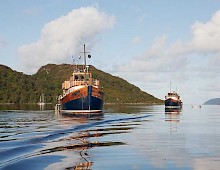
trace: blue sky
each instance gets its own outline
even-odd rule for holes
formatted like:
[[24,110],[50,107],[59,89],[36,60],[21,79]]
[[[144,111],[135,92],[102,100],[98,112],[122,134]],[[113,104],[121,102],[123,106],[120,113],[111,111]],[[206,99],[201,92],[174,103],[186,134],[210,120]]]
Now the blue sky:
[[80,51],[82,51],[83,44],[87,44],[87,49],[91,52],[92,58],[87,62],[104,71],[123,78],[147,92],[159,98],[163,99],[169,89],[170,82],[172,82],[172,88],[180,93],[184,103],[193,104],[200,104],[211,98],[220,97],[220,80],[219,76],[220,68],[220,1],[218,0],[165,0],[138,0],[116,1],[66,0],[16,0],[0,0],[0,64],[6,65],[17,71],[21,71],[27,74],[34,74],[40,67],[49,63],[59,64],[72,62],[71,55],[73,55],[77,58]]

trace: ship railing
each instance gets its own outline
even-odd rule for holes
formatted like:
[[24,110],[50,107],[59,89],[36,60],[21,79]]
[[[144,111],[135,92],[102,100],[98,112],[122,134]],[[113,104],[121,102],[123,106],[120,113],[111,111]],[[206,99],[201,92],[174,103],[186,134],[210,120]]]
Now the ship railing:
[[94,80],[90,81],[92,80],[86,80],[88,81],[84,80],[79,80],[71,81],[70,83],[70,87],[72,87],[82,85],[92,85],[99,86],[100,85],[100,81],[96,79]]
[[100,81],[96,79],[92,80],[79,80],[69,81],[65,81],[62,85],[62,89],[66,90],[70,88],[71,87],[83,85],[93,85],[98,87],[99,85],[100,87]]
[[71,87],[82,85],[91,85],[92,84],[91,81],[81,80],[74,80],[76,81],[71,81],[70,84]]

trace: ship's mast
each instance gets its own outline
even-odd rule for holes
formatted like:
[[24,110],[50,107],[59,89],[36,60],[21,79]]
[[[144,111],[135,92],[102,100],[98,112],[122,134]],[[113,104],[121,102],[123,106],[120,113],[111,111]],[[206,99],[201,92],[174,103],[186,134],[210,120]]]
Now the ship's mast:
[[86,57],[85,44],[84,45],[84,53],[83,51],[84,55],[84,72],[86,69]]
[[[86,65],[87,67],[86,62],[86,53],[90,53],[91,52],[86,52],[85,45],[84,43],[84,52],[83,50],[84,58],[84,65],[83,69],[85,73],[86,71]],[[88,56],[91,57],[91,55]],[[87,71],[88,71],[88,70],[87,69]]]
[[171,81],[170,83],[170,94],[171,92]]

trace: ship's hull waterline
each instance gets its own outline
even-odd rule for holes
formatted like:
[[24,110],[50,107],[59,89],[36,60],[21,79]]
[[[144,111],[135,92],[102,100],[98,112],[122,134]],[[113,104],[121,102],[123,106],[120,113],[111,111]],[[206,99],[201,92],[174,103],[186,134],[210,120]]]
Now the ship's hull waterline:
[[182,106],[182,102],[181,101],[177,101],[172,99],[166,99],[165,102],[165,107],[168,108],[181,108]]
[[93,86],[86,86],[82,88],[74,91],[68,94],[60,100],[61,105],[61,109],[65,111],[66,110],[77,111],[75,112],[81,111],[90,112],[95,111],[93,112],[101,111],[103,107],[103,99],[104,95],[103,91]]

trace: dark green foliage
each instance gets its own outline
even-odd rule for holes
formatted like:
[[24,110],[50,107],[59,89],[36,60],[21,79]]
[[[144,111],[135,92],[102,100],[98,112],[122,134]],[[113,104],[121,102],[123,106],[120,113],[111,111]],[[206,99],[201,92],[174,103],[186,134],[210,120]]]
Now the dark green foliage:
[[[62,94],[61,86],[63,81],[69,79],[74,69],[74,66],[69,64],[56,65],[54,64],[48,64],[48,65],[41,67],[36,74],[32,75],[26,75],[20,72],[14,71],[8,67],[0,64],[0,88],[0,103],[37,103],[39,100],[41,94],[44,94],[45,99],[47,103],[56,103],[58,95]],[[110,103],[150,103],[148,104],[157,103],[162,103],[162,101],[145,92],[142,91],[137,87],[118,77],[109,74],[99,70],[92,66],[90,66],[89,69],[93,74],[93,78],[99,79],[105,93],[105,102]]]

